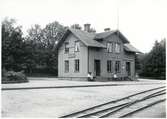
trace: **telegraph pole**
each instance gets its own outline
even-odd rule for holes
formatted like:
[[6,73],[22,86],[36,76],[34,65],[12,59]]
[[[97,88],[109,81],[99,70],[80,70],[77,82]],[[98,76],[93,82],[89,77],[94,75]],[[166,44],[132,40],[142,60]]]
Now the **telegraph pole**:
[[117,5],[117,30],[119,30],[119,0],[118,0]]

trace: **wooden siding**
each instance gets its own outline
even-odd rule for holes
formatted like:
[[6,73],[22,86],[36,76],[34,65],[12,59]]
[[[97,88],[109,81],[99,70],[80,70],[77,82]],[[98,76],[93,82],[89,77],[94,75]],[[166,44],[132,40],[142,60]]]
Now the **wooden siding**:
[[[130,67],[131,71],[130,70],[131,74],[132,79],[133,78],[135,74],[135,71],[134,54],[129,54],[124,51],[123,47],[123,43],[121,39],[115,35],[112,35],[108,37],[102,41],[101,42],[102,44],[107,45],[107,42],[118,43],[120,44],[121,48],[121,52],[119,53],[115,53],[114,51],[110,53],[108,53],[106,47],[105,49],[93,48],[89,48],[89,72],[93,72],[91,73],[95,74],[94,67],[94,60],[97,59],[101,61],[101,75],[100,77],[108,78],[113,77],[113,76],[115,72],[115,62],[117,61],[121,61],[121,72],[116,75],[119,77],[123,77],[127,76],[126,72],[125,67],[126,62],[130,62],[131,64],[131,69]],[[107,60],[111,60],[113,64],[113,68],[112,66],[113,72],[109,73],[108,74],[107,70]]]
[[[86,77],[87,75],[87,58],[88,60],[87,52],[87,48],[78,38],[71,34],[66,38],[66,40],[64,42],[69,42],[69,53],[65,53],[65,46],[63,42],[62,46],[59,48],[58,53],[58,76],[61,77]],[[79,72],[75,72],[74,69],[74,61],[75,59],[79,59],[80,64],[80,68]],[[74,52],[75,41],[79,41],[80,45],[80,51],[78,52]],[[64,63],[65,60],[69,60],[69,72],[67,73],[65,73],[64,68],[65,68]]]
[[[72,34],[70,34],[66,39],[58,51],[58,76],[61,77],[87,77],[88,72],[93,72],[91,73],[95,74],[94,67],[94,60],[100,60],[101,64],[101,73],[100,77],[103,78],[112,78],[115,72],[115,63],[116,61],[120,61],[121,63],[121,72],[116,75],[119,77],[123,77],[127,76],[126,67],[125,69],[126,63],[126,62],[130,62],[131,64],[131,78],[133,79],[135,75],[135,58],[134,53],[129,53],[124,51],[123,43],[121,39],[116,35],[111,35],[102,41],[101,42],[102,44],[106,46],[107,44],[107,42],[118,43],[120,44],[121,49],[120,53],[115,53],[114,51],[110,53],[107,52],[107,48],[101,48],[89,47],[85,46],[85,44]],[[80,70],[79,72],[75,72],[74,69],[74,61],[75,59],[79,59],[80,61]],[[107,60],[111,60],[113,64],[112,70],[114,70],[110,73],[108,73],[107,70]],[[75,41],[79,41],[80,43],[80,51],[78,52],[74,52],[74,49]],[[69,72],[67,73],[65,73],[65,69],[64,62],[65,60],[69,60]],[[69,42],[69,53],[65,53],[65,42]],[[89,59],[89,63],[88,61]]]

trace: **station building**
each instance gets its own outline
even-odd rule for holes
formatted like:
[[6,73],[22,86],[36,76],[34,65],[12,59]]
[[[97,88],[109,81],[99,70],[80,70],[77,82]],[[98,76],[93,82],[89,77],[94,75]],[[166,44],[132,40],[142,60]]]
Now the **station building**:
[[64,79],[62,78],[81,80],[86,80],[87,78],[88,73],[91,72],[96,78],[96,80],[100,79],[101,80],[109,80],[113,78],[115,76],[118,78],[127,78],[133,80],[135,77],[135,54],[139,52],[135,47],[131,45],[127,38],[118,30],[109,31],[111,30],[109,28],[105,29],[105,31],[101,33],[89,32],[90,28],[90,24],[85,24],[84,30],[72,29],[68,29],[63,37],[59,42],[57,46],[58,50],[58,77]]

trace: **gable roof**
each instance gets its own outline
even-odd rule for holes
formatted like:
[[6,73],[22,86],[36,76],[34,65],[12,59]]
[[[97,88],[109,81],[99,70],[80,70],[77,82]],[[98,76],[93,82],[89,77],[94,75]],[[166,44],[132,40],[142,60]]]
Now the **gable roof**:
[[129,45],[129,41],[122,35],[122,33],[117,30],[113,31],[98,33],[89,33],[85,31],[75,29],[69,28],[66,32],[63,37],[58,43],[56,48],[59,48],[61,44],[62,43],[63,43],[67,36],[71,33],[85,44],[86,46],[91,47],[105,48],[107,47],[103,44],[97,41],[97,39],[102,39],[107,37],[115,33],[118,33],[120,38],[121,38],[124,44],[124,49],[129,52],[136,52],[140,53],[140,51],[138,50],[130,44]]
[[124,44],[124,47],[125,51],[138,53],[142,53],[140,51],[130,44],[128,43],[129,44]]
[[106,48],[106,46],[102,44],[95,40],[94,41],[95,33],[89,33],[81,30],[73,29],[69,29],[73,34],[83,42],[86,46],[91,47],[95,47]]
[[110,35],[114,33],[116,31],[107,31],[109,32],[96,33],[95,39],[101,39],[105,38]]
[[124,43],[129,43],[129,42],[125,36],[118,30],[114,30],[112,31],[111,31],[99,33],[96,34],[95,39],[103,39],[113,34],[115,34],[119,36],[123,42]]

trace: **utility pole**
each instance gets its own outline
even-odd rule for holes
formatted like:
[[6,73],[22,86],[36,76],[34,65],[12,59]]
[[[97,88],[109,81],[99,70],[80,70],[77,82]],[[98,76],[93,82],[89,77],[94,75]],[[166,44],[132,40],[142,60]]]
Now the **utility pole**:
[[119,38],[119,0],[117,0],[117,34]]
[[118,0],[117,7],[117,30],[119,30],[119,2]]
[[117,30],[119,30],[119,0],[117,0]]

